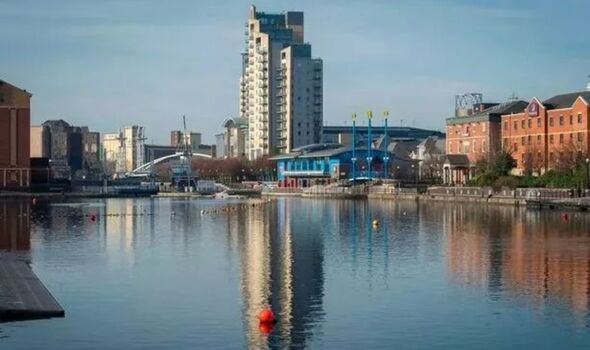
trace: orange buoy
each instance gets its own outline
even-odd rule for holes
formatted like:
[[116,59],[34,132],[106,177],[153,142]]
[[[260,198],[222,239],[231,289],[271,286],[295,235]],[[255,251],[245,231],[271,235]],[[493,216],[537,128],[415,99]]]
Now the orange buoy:
[[259,329],[261,333],[266,334],[268,334],[272,332],[274,327],[274,323],[270,322],[261,322],[259,325]]
[[258,317],[260,322],[263,323],[272,323],[276,322],[276,318],[275,318],[274,314],[271,309],[263,309],[260,313]]

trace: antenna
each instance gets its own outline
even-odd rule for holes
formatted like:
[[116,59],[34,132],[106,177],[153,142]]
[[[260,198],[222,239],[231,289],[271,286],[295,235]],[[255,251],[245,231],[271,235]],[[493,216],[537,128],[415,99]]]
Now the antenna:
[[590,75],[587,76],[587,77],[589,80],[587,84],[586,89],[588,91],[590,91]]
[[511,95],[510,97],[509,95],[508,101],[516,101],[518,100],[518,96],[517,96],[516,92],[513,91]]

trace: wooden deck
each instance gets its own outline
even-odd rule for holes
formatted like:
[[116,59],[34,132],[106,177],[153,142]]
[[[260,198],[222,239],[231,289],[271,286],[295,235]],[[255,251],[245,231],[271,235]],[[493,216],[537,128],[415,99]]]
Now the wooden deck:
[[0,322],[58,317],[64,317],[65,313],[63,309],[43,284],[34,273],[31,268],[25,260],[9,256],[4,256],[0,255]]

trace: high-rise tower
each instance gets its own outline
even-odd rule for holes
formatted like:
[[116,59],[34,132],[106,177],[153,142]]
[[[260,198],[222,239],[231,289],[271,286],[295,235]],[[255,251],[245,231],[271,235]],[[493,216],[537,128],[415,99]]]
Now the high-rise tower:
[[311,58],[311,45],[304,43],[304,17],[302,12],[288,12],[280,14],[269,14],[257,11],[256,6],[251,5],[246,30],[246,51],[242,56],[243,71],[240,81],[240,116],[248,120],[248,134],[246,142],[246,153],[249,159],[255,159],[264,155],[289,152],[293,148],[320,141],[323,114],[322,83],[322,60]]

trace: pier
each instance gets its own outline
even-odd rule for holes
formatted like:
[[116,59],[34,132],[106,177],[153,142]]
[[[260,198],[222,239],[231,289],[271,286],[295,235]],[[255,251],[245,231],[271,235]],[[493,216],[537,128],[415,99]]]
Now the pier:
[[58,317],[64,317],[65,313],[63,309],[40,280],[38,278],[24,259],[9,254],[7,255],[0,255],[0,322],[39,319]]

